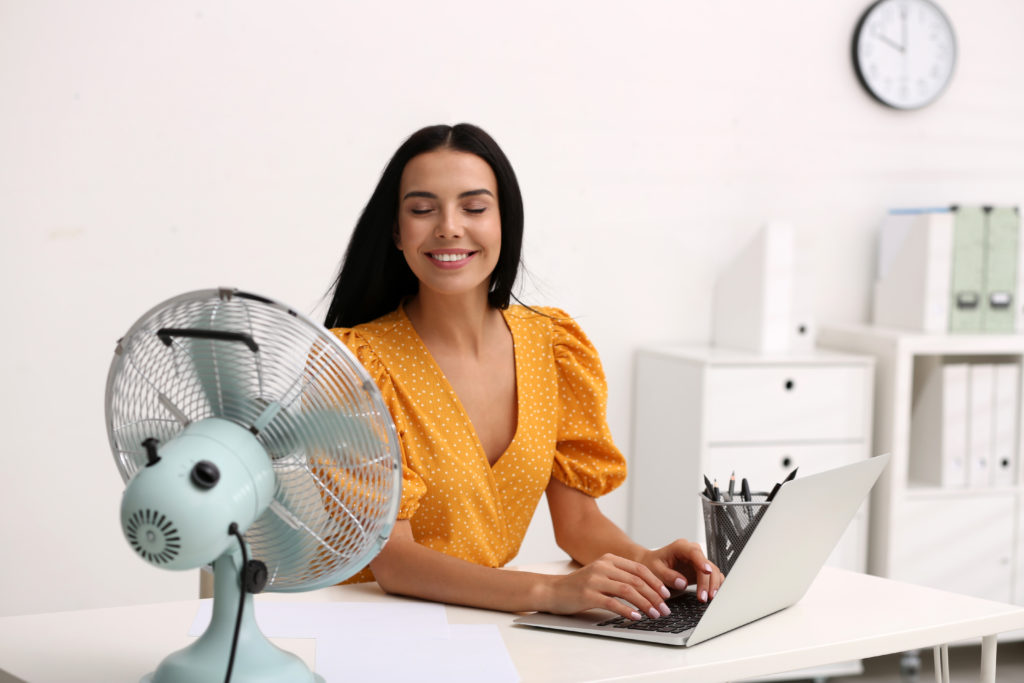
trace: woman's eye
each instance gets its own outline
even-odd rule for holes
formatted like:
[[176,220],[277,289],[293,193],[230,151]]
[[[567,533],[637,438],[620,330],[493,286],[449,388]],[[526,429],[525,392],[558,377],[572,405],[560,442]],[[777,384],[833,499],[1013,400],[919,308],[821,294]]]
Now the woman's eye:
[[485,213],[486,207],[478,208],[468,208],[464,209],[467,213],[474,214],[480,214]]
[[415,215],[424,215],[430,213],[431,209],[429,208],[411,208],[411,213]]

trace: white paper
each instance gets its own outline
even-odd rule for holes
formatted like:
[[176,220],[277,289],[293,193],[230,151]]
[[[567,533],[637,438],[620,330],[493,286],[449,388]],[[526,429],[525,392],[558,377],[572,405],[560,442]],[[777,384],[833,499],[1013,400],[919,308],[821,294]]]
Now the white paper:
[[[274,638],[311,638],[316,640],[316,672],[328,681],[428,681],[514,683],[520,679],[496,625],[448,625],[444,605],[428,602],[388,603],[353,603],[273,602],[257,601],[255,605],[255,619],[264,635]],[[201,601],[188,635],[199,636],[208,626],[212,613],[212,599]]]
[[319,639],[317,645],[316,669],[327,681],[373,681],[383,683],[431,682],[460,683],[516,683],[519,678],[496,625],[450,625],[450,638],[432,637],[401,630],[333,640]]
[[[443,604],[426,602],[386,603],[336,602],[332,603],[256,601],[255,606],[255,619],[262,633],[269,637],[296,638],[319,638],[330,632],[357,634],[384,629],[391,631],[399,624],[414,631],[447,637],[449,628]],[[188,634],[198,637],[206,628],[212,616],[212,599],[203,599]]]

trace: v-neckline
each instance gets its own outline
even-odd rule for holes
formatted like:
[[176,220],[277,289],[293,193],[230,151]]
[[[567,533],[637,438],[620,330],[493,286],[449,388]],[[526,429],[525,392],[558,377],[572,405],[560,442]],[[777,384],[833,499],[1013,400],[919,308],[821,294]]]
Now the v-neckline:
[[520,364],[518,354],[518,347],[515,329],[507,314],[507,309],[498,310],[512,338],[515,380],[516,424],[512,439],[492,464],[489,459],[473,423],[460,398],[427,346],[416,330],[402,303],[399,308],[402,319],[408,325],[413,337],[428,359],[440,383],[461,415],[474,441],[479,458],[489,471],[494,471],[512,450],[520,435],[522,419]]

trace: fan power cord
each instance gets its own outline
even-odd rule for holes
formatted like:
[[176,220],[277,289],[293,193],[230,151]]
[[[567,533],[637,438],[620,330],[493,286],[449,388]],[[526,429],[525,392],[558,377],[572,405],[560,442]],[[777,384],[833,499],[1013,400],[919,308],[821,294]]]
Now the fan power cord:
[[225,683],[230,683],[234,663],[246,596],[247,591],[242,580],[245,568],[248,564],[248,556],[243,534],[239,531],[237,523],[233,522],[229,525],[228,533],[236,537],[240,545],[242,556],[242,568],[239,574],[239,580],[242,584],[240,592],[240,599],[236,621],[225,680]]

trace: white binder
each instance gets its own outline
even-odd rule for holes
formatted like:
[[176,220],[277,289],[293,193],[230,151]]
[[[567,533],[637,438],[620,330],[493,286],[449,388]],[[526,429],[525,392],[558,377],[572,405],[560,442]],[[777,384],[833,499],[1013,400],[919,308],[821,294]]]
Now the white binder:
[[954,215],[947,209],[928,209],[917,211],[892,211],[884,220],[879,234],[877,268],[873,297],[873,321],[876,326],[939,333],[948,331],[954,220]]
[[1019,405],[1020,365],[1016,363],[1000,363],[995,365],[993,408],[994,419],[993,432],[993,448],[992,481],[995,486],[1012,486],[1016,484],[1018,461],[1017,442]]
[[795,267],[794,230],[790,224],[782,222],[769,222],[719,275],[714,292],[713,323],[713,342],[717,346],[763,352],[776,352],[789,350],[793,341],[794,271]]
[[970,363],[969,368],[969,379],[970,413],[968,433],[969,462],[968,471],[968,484],[972,487],[986,487],[991,485],[992,475],[994,410],[993,406],[995,367],[992,363]]
[[949,488],[962,488],[968,485],[968,421],[969,417],[968,368],[967,363],[944,363],[937,356],[925,356],[915,364],[915,401],[912,409],[909,475],[911,480],[918,483]]

